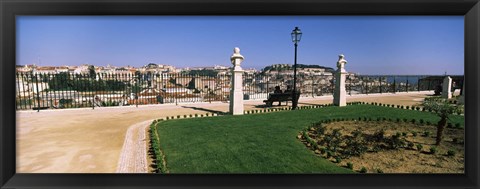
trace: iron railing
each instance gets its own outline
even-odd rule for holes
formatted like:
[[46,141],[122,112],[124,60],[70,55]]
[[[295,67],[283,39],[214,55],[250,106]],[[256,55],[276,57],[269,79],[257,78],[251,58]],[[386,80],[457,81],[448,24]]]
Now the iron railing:
[[[126,106],[152,104],[224,101],[228,101],[230,91],[231,74],[201,75],[195,75],[179,73],[169,73],[155,74],[151,73],[141,74],[72,74],[67,72],[52,74],[36,74],[20,72],[16,74],[16,110],[68,108],[82,108],[86,107],[93,108],[100,106]],[[433,90],[443,82],[444,76],[412,75],[355,75],[351,74],[346,77],[346,87],[347,93],[352,95],[359,94],[404,92]],[[283,90],[293,83],[293,75],[282,73],[271,74],[251,73],[245,73],[243,78],[244,94],[244,99],[267,99],[269,93],[273,92],[277,85]],[[333,94],[335,83],[334,75],[328,73],[317,75],[299,73],[297,77],[297,88],[300,92],[302,97],[312,97],[329,95]],[[460,88],[463,84],[463,76],[452,76],[455,88]]]

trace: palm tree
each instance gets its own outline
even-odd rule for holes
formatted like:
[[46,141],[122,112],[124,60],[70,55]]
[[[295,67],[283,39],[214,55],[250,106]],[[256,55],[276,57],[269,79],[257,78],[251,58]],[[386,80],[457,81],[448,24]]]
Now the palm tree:
[[447,121],[451,115],[455,112],[458,112],[458,109],[463,107],[453,104],[449,103],[447,99],[437,97],[434,97],[430,98],[426,98],[423,103],[422,105],[428,110],[429,110],[433,111],[436,115],[440,117],[440,119],[437,125],[436,145],[440,145],[443,136],[443,132],[447,124]]

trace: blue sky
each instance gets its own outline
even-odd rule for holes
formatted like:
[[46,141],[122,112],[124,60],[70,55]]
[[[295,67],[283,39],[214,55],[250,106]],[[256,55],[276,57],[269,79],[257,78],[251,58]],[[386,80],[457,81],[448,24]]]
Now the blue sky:
[[260,69],[268,65],[281,63],[294,64],[294,46],[289,35],[296,25],[302,30],[303,35],[298,47],[298,63],[335,67],[339,54],[343,53],[348,61],[346,67],[347,71],[365,74],[445,74],[464,74],[464,16],[458,16],[200,16],[17,16],[17,65],[33,64],[48,66],[92,64],[98,66],[114,65],[119,66],[133,66],[138,67],[150,63],[167,64],[181,68],[219,65],[230,66],[230,58],[234,47],[239,47],[245,60],[241,67]]

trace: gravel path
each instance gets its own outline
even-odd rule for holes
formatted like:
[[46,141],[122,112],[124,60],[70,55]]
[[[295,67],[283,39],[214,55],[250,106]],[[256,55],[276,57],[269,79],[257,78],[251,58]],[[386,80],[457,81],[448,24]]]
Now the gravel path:
[[147,153],[146,151],[147,147],[146,134],[147,134],[146,129],[152,122],[154,120],[150,120],[142,122],[133,125],[129,127],[126,134],[124,144],[121,151],[116,172],[119,173],[148,173]]

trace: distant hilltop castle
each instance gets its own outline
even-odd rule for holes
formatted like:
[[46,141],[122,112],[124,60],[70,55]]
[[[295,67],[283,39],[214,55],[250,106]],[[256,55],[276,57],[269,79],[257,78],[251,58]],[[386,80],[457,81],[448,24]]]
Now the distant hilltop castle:
[[[297,64],[297,72],[299,73],[315,75],[332,75],[335,70],[333,69],[334,68],[317,65],[311,65]],[[264,73],[274,74],[277,73],[282,74],[282,73],[286,74],[293,73],[293,65],[289,64],[272,64],[274,65],[267,66],[261,70]]]

